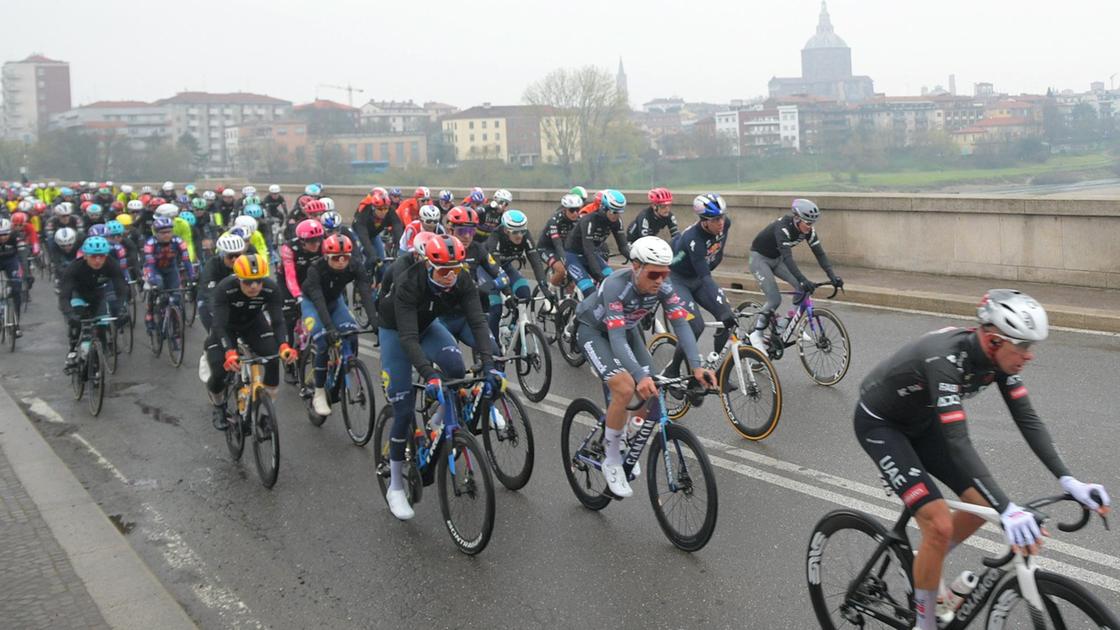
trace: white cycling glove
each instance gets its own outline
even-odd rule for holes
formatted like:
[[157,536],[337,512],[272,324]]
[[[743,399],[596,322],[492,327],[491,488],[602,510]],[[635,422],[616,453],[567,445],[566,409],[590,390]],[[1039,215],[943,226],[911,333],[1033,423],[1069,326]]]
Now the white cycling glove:
[[1001,521],[1008,544],[1025,547],[1035,543],[1041,539],[1041,532],[1033,515],[1012,502],[1006,508],[1001,515]]
[[[1087,484],[1067,475],[1068,476],[1062,476],[1059,480],[1064,491],[1068,493],[1081,504],[1090,509],[1097,510],[1104,506],[1110,506],[1110,497],[1102,485],[1093,483]],[[1100,494],[1100,503],[1093,499],[1090,493],[1095,490]]]

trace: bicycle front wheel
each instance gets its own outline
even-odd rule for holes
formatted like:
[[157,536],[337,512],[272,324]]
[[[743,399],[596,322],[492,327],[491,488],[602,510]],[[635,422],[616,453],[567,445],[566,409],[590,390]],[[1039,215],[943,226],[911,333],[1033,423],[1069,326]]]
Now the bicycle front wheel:
[[[666,368],[670,364],[675,354],[677,346],[677,338],[671,333],[658,333],[648,343],[647,348],[651,356],[653,368],[663,373]],[[689,411],[691,404],[687,396],[677,390],[672,390],[665,395],[666,412],[670,419],[679,420]]]
[[512,391],[507,391],[490,403],[490,419],[483,419],[483,442],[495,475],[503,486],[510,490],[518,490],[527,484],[532,473],[535,455],[533,432],[526,412],[520,401]]
[[371,378],[365,364],[359,359],[355,357],[350,359],[346,373],[341,376],[343,380],[340,398],[343,419],[349,437],[356,446],[365,446],[372,437],[374,421],[376,417],[375,396]]
[[84,361],[78,361],[70,369],[70,374],[74,400],[80,402],[85,390],[85,380],[87,369]]
[[234,461],[239,461],[243,453],[245,442],[245,425],[239,412],[237,399],[240,382],[231,380],[226,388],[226,416],[228,424],[225,433],[227,447]]
[[111,321],[108,328],[105,332],[105,347],[107,363],[107,367],[110,374],[116,374],[118,367],[118,360],[120,352],[118,342],[119,340],[116,323]]
[[748,345],[738,345],[738,367],[732,355],[728,355],[720,368],[719,379],[720,397],[726,418],[735,430],[745,439],[759,441],[769,436],[776,427],[782,410],[782,395],[780,382],[775,369],[767,357],[758,349]]
[[522,390],[530,401],[539,402],[547,396],[550,388],[552,373],[552,366],[550,353],[546,337],[539,327],[533,324],[526,324],[524,328],[524,344],[519,336],[514,345],[514,354],[521,358],[515,359],[517,380]]
[[[650,501],[659,524],[665,534],[676,547],[689,552],[698,551],[708,543],[714,531],[718,510],[718,500],[714,470],[705,451],[693,433],[686,428],[669,424],[665,432],[668,441],[661,440],[660,432],[650,438],[651,446],[647,462],[647,480]],[[663,450],[667,447],[668,457],[663,457]]]
[[454,433],[449,446],[442,447],[437,469],[441,511],[448,531],[459,550],[468,555],[475,555],[485,549],[492,535],[495,517],[495,499],[493,482],[489,468],[476,441],[468,432],[460,430]]
[[15,351],[17,339],[15,328],[18,323],[18,313],[14,305],[14,299],[8,298],[5,310],[5,320],[4,324],[7,334],[7,341],[10,353]]
[[185,329],[181,307],[174,305],[167,309],[165,325],[166,329],[168,348],[168,356],[170,364],[174,367],[180,367],[183,362],[185,354]]
[[278,431],[278,426],[274,404],[270,396],[262,391],[257,394],[256,400],[252,404],[252,442],[256,465],[261,482],[267,488],[271,489],[277,481],[280,461],[280,445]]
[[573,299],[569,298],[562,301],[555,315],[556,326],[558,333],[557,346],[564,360],[573,367],[579,367],[584,363],[585,359],[576,337],[575,313],[578,303]]
[[88,405],[90,412],[94,417],[98,416],[102,408],[106,384],[106,377],[108,370],[101,343],[96,341],[91,344],[86,362],[88,386]]
[[192,326],[197,316],[197,305],[196,290],[192,288],[189,292],[184,293],[183,298],[185,302],[183,309],[184,318],[186,326]]
[[593,510],[602,510],[612,501],[606,494],[607,489],[606,480],[600,470],[591,462],[601,462],[605,453],[602,441],[603,435],[602,412],[595,403],[587,399],[581,398],[573,401],[566,410],[561,429],[561,451],[562,461],[567,479],[578,500],[587,508]]
[[[1034,579],[1043,603],[1045,617],[1050,620],[1045,627],[1062,628],[1120,628],[1120,619],[1097,598],[1078,583],[1063,576],[1039,570],[1034,573]],[[1036,628],[1029,603],[1022,597],[1018,580],[1012,579],[1005,582],[996,593],[989,611],[987,627],[1013,630],[1019,628]]]
[[840,319],[831,311],[825,308],[814,308],[812,317],[805,317],[798,333],[798,349],[803,367],[812,379],[818,384],[828,386],[834,385],[844,378],[851,362],[851,344],[847,331]]
[[[836,510],[828,514],[817,524],[810,538],[806,564],[808,586],[812,605],[822,630],[835,630],[841,628],[913,628],[917,618],[910,599],[913,555],[910,550],[894,544],[879,548],[880,542],[887,537],[887,530],[877,521],[864,513],[848,510]],[[866,574],[861,583],[852,585],[862,572]],[[854,591],[850,599],[847,592],[854,586]]]
[[130,320],[127,326],[120,326],[118,329],[118,346],[126,353],[131,354],[134,346],[134,321]]

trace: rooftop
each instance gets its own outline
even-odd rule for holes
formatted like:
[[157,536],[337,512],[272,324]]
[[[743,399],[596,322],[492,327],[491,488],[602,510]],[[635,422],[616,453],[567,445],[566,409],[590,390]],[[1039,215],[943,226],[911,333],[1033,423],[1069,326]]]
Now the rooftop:
[[351,112],[357,112],[358,108],[350,106],[326,99],[320,99],[316,98],[313,102],[294,106],[293,109],[296,111],[319,110],[331,110]]
[[809,49],[832,48],[848,48],[847,44],[834,31],[827,8],[826,3],[822,1],[819,21],[816,34],[809,39],[804,48]]
[[40,63],[61,64],[65,64],[66,62],[50,59],[39,53],[34,53],[18,63]]
[[291,105],[290,101],[280,99],[268,96],[244,92],[222,93],[215,93],[189,91],[178,93],[174,96],[156,101],[156,105],[169,104],[250,104],[273,105]]
[[442,120],[489,118],[495,118],[542,115],[551,114],[555,112],[554,108],[547,106],[517,105],[507,106],[495,106],[487,104],[479,105],[445,116]]
[[121,101],[99,101],[79,106],[83,109],[98,109],[121,108],[130,108],[153,107],[156,105],[148,102],[129,100],[123,100]]

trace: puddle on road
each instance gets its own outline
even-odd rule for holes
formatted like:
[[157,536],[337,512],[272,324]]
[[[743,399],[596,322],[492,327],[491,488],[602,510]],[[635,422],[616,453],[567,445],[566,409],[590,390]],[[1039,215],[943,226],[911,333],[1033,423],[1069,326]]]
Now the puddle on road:
[[109,519],[120,532],[125,535],[129,534],[135,527],[137,523],[124,520],[121,514],[108,515]]
[[164,412],[161,408],[148,405],[137,400],[136,403],[143,413],[149,416],[156,421],[162,423],[178,427],[182,424],[179,417]]
[[114,381],[112,382],[113,393],[117,395],[142,395],[153,391],[157,388],[151,383],[123,381]]

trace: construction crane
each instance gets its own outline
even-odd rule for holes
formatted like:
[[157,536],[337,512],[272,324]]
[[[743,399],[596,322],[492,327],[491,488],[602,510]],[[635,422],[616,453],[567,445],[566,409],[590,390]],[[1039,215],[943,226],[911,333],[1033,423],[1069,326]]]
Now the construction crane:
[[349,83],[345,86],[341,86],[325,84],[319,84],[316,88],[327,88],[345,91],[348,93],[348,102],[349,106],[353,107],[353,96],[355,92],[359,93],[363,93],[365,89],[356,88],[352,87]]

